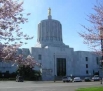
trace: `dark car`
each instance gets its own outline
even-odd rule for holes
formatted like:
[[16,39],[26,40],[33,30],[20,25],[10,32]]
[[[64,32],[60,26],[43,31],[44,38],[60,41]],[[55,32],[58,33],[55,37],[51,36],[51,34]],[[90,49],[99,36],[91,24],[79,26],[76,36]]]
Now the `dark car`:
[[24,80],[22,76],[16,76],[16,82],[23,82]]
[[86,82],[90,82],[91,80],[91,78],[89,77],[85,77],[84,80]]

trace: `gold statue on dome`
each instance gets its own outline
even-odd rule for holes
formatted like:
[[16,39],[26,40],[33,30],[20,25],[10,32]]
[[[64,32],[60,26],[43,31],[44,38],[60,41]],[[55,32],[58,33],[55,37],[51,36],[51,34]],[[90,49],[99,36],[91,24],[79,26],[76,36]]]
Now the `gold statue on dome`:
[[51,15],[51,8],[49,8],[48,11],[48,15]]

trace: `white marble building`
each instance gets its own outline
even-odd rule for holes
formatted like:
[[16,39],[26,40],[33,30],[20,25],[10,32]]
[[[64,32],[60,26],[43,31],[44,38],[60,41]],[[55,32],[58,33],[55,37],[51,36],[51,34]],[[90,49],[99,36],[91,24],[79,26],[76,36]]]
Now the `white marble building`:
[[[99,62],[99,57],[91,52],[87,51],[74,51],[74,49],[69,47],[69,46],[64,44],[63,42],[62,33],[62,24],[57,20],[52,19],[51,13],[51,9],[49,7],[48,14],[48,19],[42,20],[38,25],[38,29],[37,31],[38,35],[37,39],[37,43],[34,48],[33,46],[31,49],[31,50],[23,48],[24,49],[20,49],[20,53],[25,54],[25,56],[30,55],[32,55],[35,59],[37,61],[42,64],[42,80],[54,80],[54,75],[57,78],[65,76],[87,76],[94,75],[96,73],[100,75]],[[3,72],[3,69],[2,70]]]

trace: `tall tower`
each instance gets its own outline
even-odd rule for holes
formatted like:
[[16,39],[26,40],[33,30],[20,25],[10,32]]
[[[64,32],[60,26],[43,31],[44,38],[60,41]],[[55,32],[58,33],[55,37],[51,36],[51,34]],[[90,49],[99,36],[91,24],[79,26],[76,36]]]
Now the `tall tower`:
[[51,13],[51,9],[49,7],[48,12],[48,19],[42,20],[38,25],[38,30],[37,33],[38,33],[37,37],[38,35],[37,39],[38,45],[36,46],[40,47],[39,46],[43,47],[48,46],[59,46],[57,47],[62,46],[64,46],[64,44],[62,40],[62,27],[61,23],[57,20],[52,19]]

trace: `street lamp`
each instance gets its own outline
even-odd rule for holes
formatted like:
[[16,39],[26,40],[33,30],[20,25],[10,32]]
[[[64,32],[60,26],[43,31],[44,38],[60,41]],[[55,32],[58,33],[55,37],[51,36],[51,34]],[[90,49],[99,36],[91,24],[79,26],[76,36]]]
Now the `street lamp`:
[[42,79],[42,64],[40,62],[40,69],[41,81]]
[[74,75],[70,74],[71,78],[72,78],[72,76]]
[[4,78],[4,74],[2,74],[2,81]]
[[91,77],[91,73],[89,73],[90,79]]
[[55,81],[55,52],[54,54],[54,83]]

